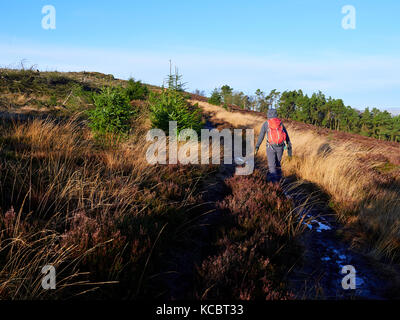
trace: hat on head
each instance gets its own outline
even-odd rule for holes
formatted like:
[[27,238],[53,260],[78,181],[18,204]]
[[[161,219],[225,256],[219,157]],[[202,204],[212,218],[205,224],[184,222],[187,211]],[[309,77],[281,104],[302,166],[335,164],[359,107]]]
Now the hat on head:
[[277,110],[275,109],[269,109],[267,113],[267,117],[270,119],[272,118],[276,118],[278,117]]

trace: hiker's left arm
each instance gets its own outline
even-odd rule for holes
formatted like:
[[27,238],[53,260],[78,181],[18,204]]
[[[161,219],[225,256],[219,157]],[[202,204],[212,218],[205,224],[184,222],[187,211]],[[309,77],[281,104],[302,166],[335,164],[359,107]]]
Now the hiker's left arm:
[[288,154],[289,159],[293,158],[292,157],[292,147],[289,136],[287,130],[284,125],[282,125],[283,127],[283,131],[285,132],[286,136],[286,142]]

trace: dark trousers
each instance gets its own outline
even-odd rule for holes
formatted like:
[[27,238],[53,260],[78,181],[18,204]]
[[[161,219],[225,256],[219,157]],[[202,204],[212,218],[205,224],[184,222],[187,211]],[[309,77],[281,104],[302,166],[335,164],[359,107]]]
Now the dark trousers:
[[272,181],[276,181],[280,179],[281,177],[281,161],[284,150],[284,145],[280,146],[276,145],[267,145],[266,153],[267,153],[268,164],[270,179]]

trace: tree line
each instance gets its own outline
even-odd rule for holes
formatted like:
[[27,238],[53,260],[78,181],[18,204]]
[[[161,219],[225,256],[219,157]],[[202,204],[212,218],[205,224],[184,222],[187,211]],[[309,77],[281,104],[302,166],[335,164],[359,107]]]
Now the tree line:
[[331,97],[327,97],[320,91],[309,96],[298,90],[279,92],[275,89],[271,90],[268,95],[258,88],[253,96],[249,96],[240,91],[236,91],[227,84],[219,88],[214,89],[209,99],[209,102],[216,105],[222,105],[227,108],[231,104],[236,105],[244,109],[257,111],[265,113],[271,108],[276,108],[280,117],[294,120],[334,130],[360,134],[361,135],[383,140],[400,142],[400,115],[394,116],[387,111],[382,111],[376,108],[365,108],[363,112],[344,104],[342,99],[334,99]]

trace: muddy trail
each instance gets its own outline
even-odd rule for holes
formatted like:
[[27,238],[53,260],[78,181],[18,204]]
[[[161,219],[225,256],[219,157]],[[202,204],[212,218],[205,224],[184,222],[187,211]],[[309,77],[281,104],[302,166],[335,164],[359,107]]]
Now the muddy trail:
[[[329,198],[309,182],[300,182],[294,177],[287,177],[282,180],[281,185],[287,197],[292,199],[301,223],[305,225],[306,229],[299,239],[304,249],[303,257],[288,276],[289,285],[298,299],[388,299],[395,298],[396,292],[394,280],[399,277],[399,273],[393,267],[377,261],[351,249],[348,243],[343,242],[338,235],[341,225],[336,221],[334,211],[328,206]],[[348,275],[350,271],[344,271],[343,266],[353,266],[355,271],[355,288],[344,289],[342,283],[343,278]],[[344,281],[346,285],[350,281]]]

